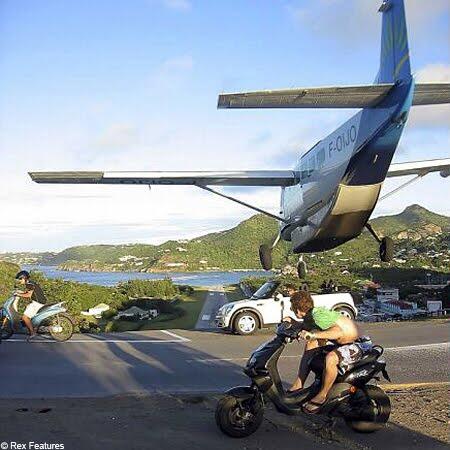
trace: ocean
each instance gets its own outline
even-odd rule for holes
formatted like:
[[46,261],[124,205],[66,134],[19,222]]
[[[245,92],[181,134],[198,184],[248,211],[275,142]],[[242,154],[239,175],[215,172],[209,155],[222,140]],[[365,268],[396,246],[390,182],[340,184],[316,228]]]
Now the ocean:
[[113,286],[125,281],[134,279],[147,280],[163,279],[167,277],[171,278],[175,284],[181,285],[202,286],[209,287],[213,286],[235,284],[239,283],[242,278],[250,276],[262,276],[269,277],[273,274],[263,271],[247,271],[229,272],[225,271],[207,272],[171,272],[151,273],[129,272],[76,272],[59,270],[56,266],[28,265],[22,267],[29,271],[33,270],[42,272],[47,278],[57,278],[70,281],[106,286]]

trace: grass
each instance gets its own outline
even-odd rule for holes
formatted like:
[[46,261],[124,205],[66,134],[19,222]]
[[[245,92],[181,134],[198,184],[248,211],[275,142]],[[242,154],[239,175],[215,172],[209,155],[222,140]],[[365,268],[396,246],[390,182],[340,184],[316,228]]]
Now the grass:
[[184,314],[179,317],[175,317],[171,314],[162,314],[150,321],[146,320],[142,321],[126,321],[120,320],[114,321],[110,321],[105,324],[105,328],[114,324],[114,331],[124,332],[129,331],[153,330],[168,329],[194,329],[199,315],[202,309],[208,291],[204,288],[196,288],[192,294],[188,296],[183,296],[177,306],[183,310]]

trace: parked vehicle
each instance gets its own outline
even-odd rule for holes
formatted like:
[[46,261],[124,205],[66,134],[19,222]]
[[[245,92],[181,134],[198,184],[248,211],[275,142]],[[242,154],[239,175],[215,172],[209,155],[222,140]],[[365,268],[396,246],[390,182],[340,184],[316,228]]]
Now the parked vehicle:
[[[43,334],[47,333],[51,335],[54,340],[61,341],[66,341],[72,337],[74,330],[74,323],[72,317],[67,313],[67,309],[63,307],[63,302],[52,304],[46,304],[41,307],[35,316],[30,319],[38,334]],[[16,305],[19,297],[14,294],[6,300],[0,311],[0,340],[8,339],[16,332],[29,333],[26,327],[22,322],[16,311],[17,311]]]
[[[216,423],[222,432],[232,437],[239,438],[248,436],[255,432],[263,421],[264,409],[264,399],[272,401],[278,412],[290,415],[303,414],[302,406],[315,396],[321,387],[325,355],[336,347],[332,345],[323,347],[323,351],[312,359],[310,366],[315,376],[314,384],[289,394],[284,390],[277,367],[278,361],[287,344],[295,339],[300,331],[299,324],[282,322],[277,329],[275,338],[255,350],[247,362],[243,372],[252,380],[250,386],[239,386],[228,390],[218,403],[215,414]],[[381,388],[369,383],[381,373],[387,380],[386,364],[382,356],[383,350],[382,346],[373,346],[359,361],[347,367],[346,372],[340,372],[323,405],[319,409],[318,414],[334,417],[342,417],[349,428],[359,432],[373,432],[383,428],[390,416],[391,407],[389,398]]]
[[[251,335],[261,328],[277,324],[286,316],[292,317],[295,321],[296,317],[291,310],[290,298],[274,295],[281,282],[274,280],[265,283],[248,299],[227,303],[219,309],[215,319],[215,323],[217,327],[243,335]],[[357,312],[352,296],[348,293],[334,293],[330,294],[312,295],[315,306],[321,306],[338,311],[351,319],[355,319]]]

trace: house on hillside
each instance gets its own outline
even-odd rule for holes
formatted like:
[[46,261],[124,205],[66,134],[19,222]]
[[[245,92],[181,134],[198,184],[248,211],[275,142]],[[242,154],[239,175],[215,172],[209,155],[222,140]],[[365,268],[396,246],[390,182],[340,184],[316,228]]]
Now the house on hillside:
[[81,311],[81,314],[87,316],[91,316],[98,319],[101,318],[102,314],[110,309],[110,306],[104,303],[100,303],[87,311]]

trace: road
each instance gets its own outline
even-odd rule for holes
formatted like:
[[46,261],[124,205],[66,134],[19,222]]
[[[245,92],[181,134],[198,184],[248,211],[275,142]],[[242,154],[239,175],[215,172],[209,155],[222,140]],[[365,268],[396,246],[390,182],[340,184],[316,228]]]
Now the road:
[[[242,368],[252,350],[271,337],[270,331],[247,337],[204,331],[171,330],[105,334],[99,335],[77,335],[64,344],[41,338],[31,343],[26,342],[22,335],[0,344],[0,353],[2,361],[3,398],[99,397],[126,393],[173,392],[220,392],[236,384],[247,383],[247,379],[242,373]],[[394,383],[448,381],[449,322],[416,322],[363,324],[364,331],[372,336],[373,341],[386,347],[386,357],[388,370]],[[286,383],[293,379],[296,373],[299,355],[302,351],[302,343],[293,343],[287,347],[280,360],[280,373]]]
[[198,318],[195,329],[198,330],[209,330],[215,328],[214,320],[220,307],[229,301],[228,300],[225,292],[223,286],[219,286],[216,288],[210,289],[206,294],[206,299],[201,312]]

